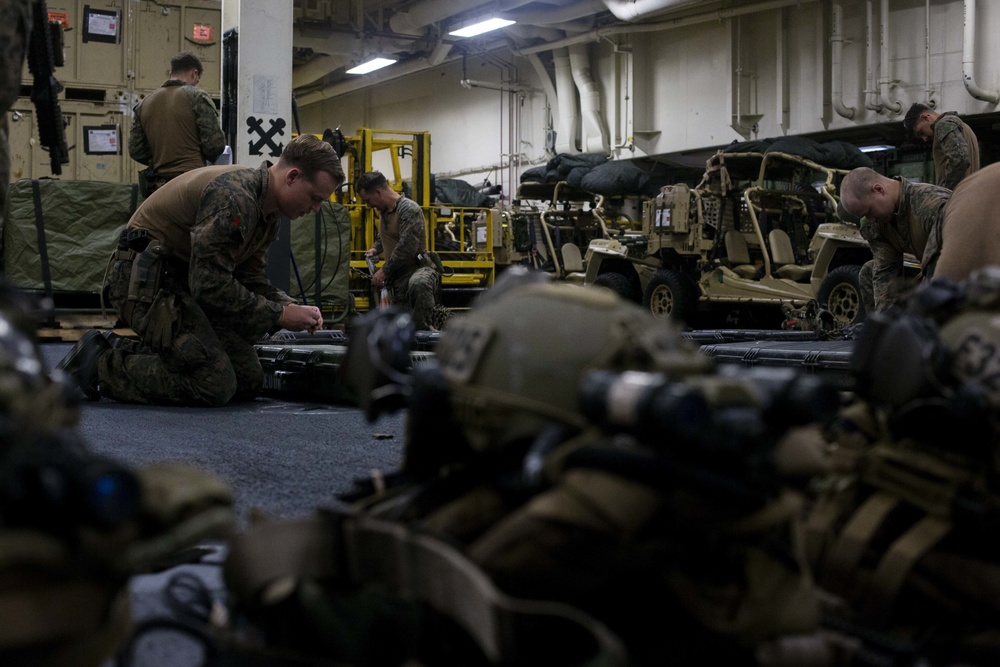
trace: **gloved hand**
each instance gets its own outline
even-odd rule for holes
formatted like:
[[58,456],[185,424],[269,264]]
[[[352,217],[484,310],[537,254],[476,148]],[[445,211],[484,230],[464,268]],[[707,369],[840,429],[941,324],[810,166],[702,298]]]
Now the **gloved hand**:
[[180,310],[177,303],[177,296],[160,290],[157,294],[143,322],[142,329],[142,341],[156,352],[161,352],[169,347],[172,343],[175,332],[180,323]]

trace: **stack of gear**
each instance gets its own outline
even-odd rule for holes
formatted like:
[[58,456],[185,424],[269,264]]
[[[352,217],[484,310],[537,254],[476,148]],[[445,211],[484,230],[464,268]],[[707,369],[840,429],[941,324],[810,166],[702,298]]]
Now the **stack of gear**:
[[754,663],[757,653],[784,637],[816,631],[819,606],[796,531],[801,496],[795,487],[825,468],[820,427],[839,407],[839,394],[816,378],[786,369],[726,373],[671,326],[606,291],[550,282],[511,269],[464,315],[451,319],[436,348],[437,363],[425,362],[403,377],[409,316],[381,311],[367,314],[353,330],[346,369],[371,420],[382,411],[407,407],[407,439],[402,470],[358,482],[357,493],[343,498],[349,505],[297,523],[263,522],[233,541],[226,573],[238,617],[249,618],[271,646],[354,664],[401,664],[407,656],[426,664],[514,664],[633,664]]
[[89,451],[76,429],[79,414],[65,381],[46,372],[33,334],[42,311],[16,291],[0,285],[0,619],[0,664],[6,666],[100,666],[120,648],[132,628],[127,581],[131,575],[171,565],[182,551],[205,539],[223,536],[233,525],[231,493],[222,480],[179,465],[155,464],[135,471]]
[[[858,339],[852,362],[859,401],[844,409],[831,431],[835,446],[831,458],[836,470],[818,486],[823,490],[805,519],[808,554],[818,585],[833,596],[824,613],[824,625],[855,646],[847,655],[865,655],[884,664],[996,665],[1000,656],[1000,550],[992,538],[1000,517],[996,414],[1000,403],[1000,268],[992,267],[973,275],[962,285],[936,279],[912,295],[903,307],[870,315]],[[828,664],[853,664],[843,660]]]

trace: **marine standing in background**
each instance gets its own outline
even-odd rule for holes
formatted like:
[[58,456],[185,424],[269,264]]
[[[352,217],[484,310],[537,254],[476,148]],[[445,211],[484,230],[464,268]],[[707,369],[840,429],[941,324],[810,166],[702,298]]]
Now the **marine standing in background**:
[[375,287],[389,286],[391,303],[409,305],[417,330],[434,330],[433,317],[436,303],[435,294],[438,282],[437,272],[424,264],[420,257],[427,257],[425,223],[422,210],[417,203],[392,189],[382,173],[373,170],[360,176],[354,186],[358,196],[364,203],[377,211],[379,215],[378,235],[373,245],[366,253],[369,257],[385,256],[385,262],[372,278]]
[[172,58],[169,78],[155,91],[147,96],[135,107],[129,143],[129,154],[136,161],[149,166],[145,173],[147,195],[166,182],[186,172],[215,162],[224,151],[226,143],[215,104],[207,93],[197,88],[203,69],[200,59],[191,52],[181,51]]
[[908,110],[903,122],[905,130],[919,140],[932,143],[932,151],[935,168],[935,181],[937,185],[953,190],[962,179],[980,169],[979,143],[975,134],[958,116],[955,112],[935,113],[929,106],[916,102]]
[[867,167],[853,169],[841,183],[841,204],[849,214],[862,218],[861,233],[868,242],[874,258],[863,266],[860,275],[862,296],[865,300],[865,308],[868,313],[889,308],[898,298],[897,282],[903,278],[903,255],[910,252],[920,259],[922,267],[921,278],[927,280],[933,276],[941,247],[941,231],[945,205],[952,194],[948,189],[930,184],[912,183],[901,177],[888,178]]
[[262,390],[264,375],[253,343],[277,328],[314,332],[324,324],[319,308],[296,304],[292,298],[270,283],[265,273],[267,249],[277,236],[281,215],[294,219],[318,210],[344,181],[344,172],[333,146],[308,133],[290,141],[275,164],[266,161],[257,169],[234,165],[204,167],[175,178],[142,202],[129,221],[111,261],[104,291],[123,322],[141,338],[143,345],[138,351],[112,346],[100,332],[88,331],[60,364],[92,401],[105,396],[122,402],[222,406],[234,398],[251,399]]
[[24,59],[32,24],[31,3],[27,0],[11,0],[0,3],[0,224],[2,224],[10,176],[10,160],[9,133],[7,112],[19,95]]

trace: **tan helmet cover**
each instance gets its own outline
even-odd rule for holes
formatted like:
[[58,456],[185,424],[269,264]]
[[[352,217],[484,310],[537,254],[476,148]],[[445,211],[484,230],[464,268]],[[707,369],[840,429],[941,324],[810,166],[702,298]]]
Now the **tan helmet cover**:
[[653,318],[651,314],[605,290],[567,284],[538,282],[509,288],[496,298],[483,301],[463,316],[453,318],[439,341],[436,354],[452,392],[452,404],[456,419],[474,450],[481,451],[535,434],[546,421],[582,428],[587,423],[579,410],[580,385],[585,372],[592,369],[657,371],[690,366],[711,367],[711,360],[701,357],[673,324]]

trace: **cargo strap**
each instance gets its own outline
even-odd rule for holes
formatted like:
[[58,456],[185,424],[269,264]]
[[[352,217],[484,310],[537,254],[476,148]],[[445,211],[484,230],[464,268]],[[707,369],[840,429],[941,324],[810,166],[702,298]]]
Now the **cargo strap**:
[[897,594],[915,564],[946,536],[950,532],[951,523],[939,517],[926,516],[893,542],[879,563],[870,582],[870,591],[864,605],[864,613],[874,619],[880,620],[885,618],[891,610]]
[[858,509],[844,527],[825,562],[821,574],[820,583],[835,593],[843,595],[854,591],[854,585],[859,564],[870,542],[891,512],[898,506],[900,501],[887,493],[877,492],[867,499]]
[[45,232],[40,189],[40,185],[38,179],[32,179],[32,189],[36,228],[43,283],[46,297],[51,301],[53,294],[50,268],[47,250],[47,245]]
[[847,513],[853,503],[856,484],[852,480],[848,480],[843,488],[839,488],[821,497],[810,511],[804,523],[803,530],[806,558],[813,568],[819,568],[820,561],[835,538],[839,520]]
[[516,599],[499,592],[485,573],[459,551],[431,535],[416,533],[399,524],[329,510],[299,520],[260,523],[232,538],[225,570],[227,585],[235,594],[263,603],[280,601],[279,592],[289,593],[300,578],[331,580],[356,586],[369,584],[393,595],[425,604],[460,624],[493,664],[521,664],[556,627],[584,632],[596,643],[603,665],[625,665],[625,650],[619,639],[599,622],[574,607],[556,602]]

